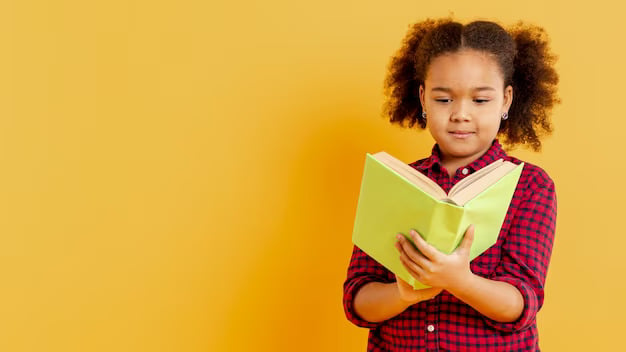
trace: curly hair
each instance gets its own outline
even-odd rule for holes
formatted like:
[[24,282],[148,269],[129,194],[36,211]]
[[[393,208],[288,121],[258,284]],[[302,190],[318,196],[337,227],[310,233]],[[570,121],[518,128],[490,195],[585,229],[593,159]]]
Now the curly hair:
[[507,31],[498,24],[486,21],[476,21],[463,25],[448,18],[435,20],[430,19],[414,24],[404,38],[402,46],[391,60],[384,84],[384,91],[387,98],[384,107],[384,114],[393,123],[410,127],[417,125],[424,130],[427,121],[421,116],[422,108],[419,98],[419,87],[424,84],[428,68],[432,60],[440,55],[457,52],[463,49],[472,49],[490,54],[497,62],[503,75],[505,87],[511,85],[515,94],[509,112],[509,118],[501,122],[498,134],[508,146],[527,145],[536,151],[541,149],[540,138],[553,132],[549,114],[553,107],[560,102],[557,93],[558,75],[553,67],[557,57],[549,51],[547,36],[543,28],[519,22]]

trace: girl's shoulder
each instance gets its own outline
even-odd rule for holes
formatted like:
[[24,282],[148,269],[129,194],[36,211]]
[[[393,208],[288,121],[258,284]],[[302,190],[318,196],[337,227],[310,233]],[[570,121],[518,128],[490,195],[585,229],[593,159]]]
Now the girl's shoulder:
[[528,189],[544,188],[545,187],[550,188],[554,188],[554,182],[547,172],[539,166],[528,162],[523,161],[515,157],[511,156],[507,156],[506,160],[512,162],[517,165],[524,163],[524,167],[522,173],[520,177],[519,184],[523,186]]

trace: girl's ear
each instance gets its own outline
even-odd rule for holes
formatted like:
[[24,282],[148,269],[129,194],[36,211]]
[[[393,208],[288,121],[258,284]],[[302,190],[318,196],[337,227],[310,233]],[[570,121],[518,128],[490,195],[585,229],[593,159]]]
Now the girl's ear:
[[424,93],[425,95],[424,85],[422,84],[420,84],[419,91],[419,97],[422,108],[422,111],[424,111],[425,104],[424,103]]
[[502,112],[508,112],[513,100],[513,89],[511,85],[508,85],[504,90],[504,94],[503,107]]

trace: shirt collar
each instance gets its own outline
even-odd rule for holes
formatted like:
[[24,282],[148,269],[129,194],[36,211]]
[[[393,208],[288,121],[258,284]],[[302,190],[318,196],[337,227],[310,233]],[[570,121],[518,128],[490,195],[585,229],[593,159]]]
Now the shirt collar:
[[[464,166],[472,172],[480,169],[499,159],[505,159],[507,156],[501,145],[497,139],[495,139],[489,149],[480,157],[468,165]],[[417,169],[426,170],[436,166],[441,169],[442,168],[441,161],[441,153],[438,144],[435,144],[432,149],[431,155],[421,164],[417,165]]]

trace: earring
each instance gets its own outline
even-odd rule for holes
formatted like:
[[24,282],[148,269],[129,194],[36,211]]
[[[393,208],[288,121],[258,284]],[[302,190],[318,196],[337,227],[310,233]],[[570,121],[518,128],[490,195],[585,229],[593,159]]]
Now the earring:
[[421,117],[422,115],[422,117],[425,121],[427,118],[427,113],[424,111],[423,111]]
[[506,112],[505,111],[502,115],[502,120],[504,120],[508,119],[508,113]]

